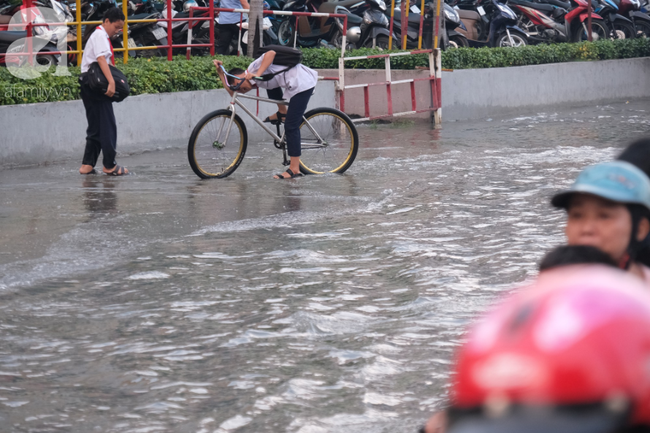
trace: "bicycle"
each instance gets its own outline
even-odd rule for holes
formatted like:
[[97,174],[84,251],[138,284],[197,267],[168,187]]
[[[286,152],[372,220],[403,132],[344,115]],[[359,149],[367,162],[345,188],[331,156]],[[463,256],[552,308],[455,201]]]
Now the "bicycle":
[[[273,138],[275,147],[283,151],[283,165],[289,166],[287,154],[285,133],[280,131],[280,125],[276,125],[275,133],[252,113],[239,99],[241,98],[270,103],[288,105],[288,102],[241,94],[237,91],[243,79],[227,74],[241,81],[237,86],[229,86],[233,93],[228,108],[214,111],[203,117],[194,128],[189,140],[188,149],[188,158],[193,171],[201,178],[225,178],[234,172],[242,162],[248,145],[248,133],[244,123],[236,111],[237,106],[245,112]],[[313,109],[304,114],[300,128],[302,153],[299,170],[304,174],[343,173],[351,166],[357,154],[359,140],[357,131],[352,121],[344,112],[331,108],[322,107]]]

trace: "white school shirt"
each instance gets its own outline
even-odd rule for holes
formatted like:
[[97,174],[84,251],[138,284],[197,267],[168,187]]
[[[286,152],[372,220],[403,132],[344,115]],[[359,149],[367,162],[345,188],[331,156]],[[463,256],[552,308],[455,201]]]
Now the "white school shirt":
[[[318,79],[318,73],[314,70],[307,67],[302,64],[299,64],[283,73],[277,75],[268,81],[260,81],[252,80],[252,82],[261,88],[268,89],[278,88],[279,87],[283,89],[283,99],[289,100],[297,94],[312,88],[316,86]],[[273,73],[285,70],[287,66],[271,64],[262,75],[268,73]],[[255,71],[259,70],[264,56],[261,56],[248,66],[247,71]]]
[[97,61],[99,57],[104,56],[108,64],[112,64],[111,60],[112,54],[110,39],[108,35],[101,25],[96,28],[91,35],[88,40],[83,54],[81,68],[81,73],[87,72],[91,64]]

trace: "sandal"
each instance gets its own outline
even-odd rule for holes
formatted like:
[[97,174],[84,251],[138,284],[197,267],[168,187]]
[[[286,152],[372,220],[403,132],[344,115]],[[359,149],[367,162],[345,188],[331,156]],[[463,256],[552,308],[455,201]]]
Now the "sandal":
[[86,173],[82,173],[80,172],[81,175],[93,175],[97,174],[97,172],[94,167],[92,170]]
[[105,173],[110,176],[118,176],[129,175],[130,173],[126,168],[118,165],[117,164],[115,168],[113,171]]
[[286,116],[286,114],[282,113],[278,111],[278,112],[274,113],[276,114],[276,118],[271,120],[270,116],[268,116],[262,121],[265,123],[270,123],[274,125],[280,125],[285,120]]
[[297,177],[301,177],[304,175],[301,173],[293,173],[293,172],[289,167],[286,171],[290,176],[291,177],[286,177],[285,178],[284,173],[278,174],[275,175],[277,180],[284,179],[293,179]]

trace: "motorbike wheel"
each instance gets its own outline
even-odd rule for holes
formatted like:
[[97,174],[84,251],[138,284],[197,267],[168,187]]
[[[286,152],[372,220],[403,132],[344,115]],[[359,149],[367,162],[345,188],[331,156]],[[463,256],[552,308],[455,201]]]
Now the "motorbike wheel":
[[497,38],[496,43],[496,47],[518,47],[527,45],[527,37],[523,34],[517,31],[512,31],[511,29],[510,34],[510,38],[507,32],[505,32]]
[[464,37],[459,35],[455,35],[451,37],[450,36],[449,47],[450,48],[456,48],[469,47],[469,43],[467,39],[467,38]]
[[293,46],[294,44],[295,33],[294,32],[294,25],[292,24],[291,19],[284,20],[280,25],[278,29],[278,41],[280,45],[287,46]]
[[[376,37],[375,48],[381,51],[388,50],[389,48],[389,40],[387,36],[385,35],[380,35]],[[369,39],[365,42],[364,47],[371,48],[372,48],[373,43],[373,39]]]
[[612,32],[615,39],[634,39],[636,36],[636,31],[633,25],[627,22],[621,20],[617,20],[612,25]]
[[[596,19],[592,19],[592,38],[595,42],[595,40],[604,39],[608,39],[610,34],[608,27],[603,20]],[[579,42],[588,40],[588,36],[587,32],[580,22],[579,25],[577,25],[573,35],[573,42]]]
[[638,20],[638,18],[635,22],[636,32],[636,37],[639,38],[650,38],[650,22],[643,20]]
[[37,55],[36,59],[36,63],[40,66],[45,67],[49,70],[52,66],[54,66],[58,63],[53,55]]

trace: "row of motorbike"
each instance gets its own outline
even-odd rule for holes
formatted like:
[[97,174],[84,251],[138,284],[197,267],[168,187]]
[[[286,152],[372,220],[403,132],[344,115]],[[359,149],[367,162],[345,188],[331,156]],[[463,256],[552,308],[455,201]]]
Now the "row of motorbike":
[[[591,1],[591,39],[627,39],[639,37],[650,37],[650,19],[647,0],[643,5],[640,0],[445,0],[442,9],[441,47],[445,49],[456,47],[509,47],[543,43],[568,42],[577,42],[589,39],[587,1]],[[281,8],[286,11],[343,13],[348,16],[347,42],[350,48],[367,47],[387,48],[389,39],[393,38],[393,47],[402,47],[402,36],[401,3],[397,2],[393,11],[394,21],[392,35],[389,26],[390,10],[382,0],[343,0],[334,2],[317,0],[289,0]],[[277,31],[280,44],[288,45],[296,43],[303,48],[325,43],[339,47],[343,28],[342,19],[313,18],[301,17],[295,30],[295,19],[285,19],[278,24]],[[417,48],[422,24],[422,48],[431,48],[434,25],[435,2],[427,0],[421,12],[419,0],[412,0],[409,4],[408,26],[406,30],[407,48]]]
[[[443,49],[459,47],[510,47],[541,43],[576,42],[589,39],[587,1],[591,1],[591,40],[650,37],[650,17],[647,13],[649,0],[445,0],[442,6],[440,44]],[[400,1],[396,1],[392,14],[394,18],[391,32],[390,23],[391,9],[384,0],[265,0],[264,9],[292,12],[316,12],[338,14],[347,16],[347,29],[341,17],[317,17],[278,15],[265,15],[263,23],[263,43],[305,47],[323,46],[341,48],[345,32],[347,49],[366,47],[388,49],[391,38],[393,48],[401,48],[404,34],[407,48],[432,48],[436,2],[427,0],[421,10],[421,0],[409,0],[403,9]],[[76,16],[76,3],[71,0],[34,0],[32,5],[53,12],[56,17],[28,16],[23,5],[15,0],[0,0],[0,65],[7,63],[6,53],[25,51],[19,42],[27,36],[21,28],[8,30],[8,24],[18,22],[73,22]],[[206,21],[174,21],[170,30],[166,21],[128,24],[128,48],[167,45],[169,31],[174,44],[209,44],[210,22]],[[44,66],[60,63],[60,56],[51,53],[65,49],[76,49],[77,37],[75,26],[34,27],[34,35],[40,39],[38,62]],[[140,3],[127,0],[129,20],[168,18],[170,12],[173,18],[188,18],[192,7],[208,7],[207,1],[214,1],[214,6],[219,7],[219,0],[172,0],[172,11],[167,11],[167,3],[144,0]],[[80,4],[82,21],[99,21],[109,7],[123,7],[114,0],[87,0]],[[240,37],[232,43],[230,54],[245,51],[247,39],[247,19],[245,14],[242,18]],[[130,57],[167,55],[167,48],[154,50],[129,50]],[[84,24],[81,37],[83,46],[96,26]],[[209,54],[209,47],[191,48],[194,55]],[[210,12],[193,9],[192,16],[208,18]],[[122,48],[123,35],[117,35],[112,42],[115,48]],[[402,10],[408,8],[407,29],[402,29]],[[174,48],[174,54],[185,53],[187,48]],[[215,41],[218,41],[218,26],[215,26]],[[66,60],[75,61],[73,54]]]

